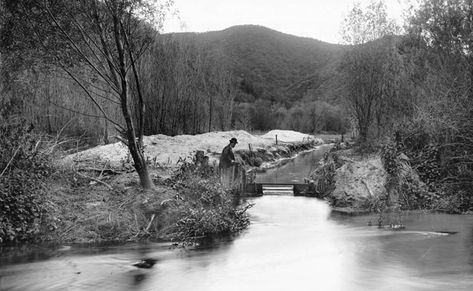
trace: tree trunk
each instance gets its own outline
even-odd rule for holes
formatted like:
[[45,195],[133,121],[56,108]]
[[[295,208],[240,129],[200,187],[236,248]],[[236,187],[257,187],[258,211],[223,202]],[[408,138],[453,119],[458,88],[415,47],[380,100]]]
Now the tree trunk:
[[119,57],[119,66],[121,83],[120,102],[122,111],[126,125],[126,131],[127,143],[129,150],[134,162],[134,166],[139,176],[141,186],[146,190],[154,188],[154,186],[149,175],[143,151],[142,142],[141,138],[138,137],[132,121],[131,114],[128,103],[128,87],[124,47],[121,40],[120,21],[118,17],[114,16],[114,31],[117,50]]
[[104,144],[108,144],[110,143],[109,138],[108,126],[108,122],[105,118],[104,120],[104,133],[103,140]]
[[359,138],[361,142],[365,142],[367,141],[369,124],[364,118],[362,118],[358,121],[359,133]]
[[211,96],[212,93],[208,93],[210,94],[209,103],[209,123],[208,132],[211,132],[212,120],[213,101],[213,98]]

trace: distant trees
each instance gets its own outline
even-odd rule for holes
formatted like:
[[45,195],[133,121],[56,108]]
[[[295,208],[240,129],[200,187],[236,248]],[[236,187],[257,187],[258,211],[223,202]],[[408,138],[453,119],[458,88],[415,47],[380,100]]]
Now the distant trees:
[[215,130],[227,130],[231,128],[233,105],[236,94],[237,84],[221,53],[208,50],[205,44],[193,39],[182,40],[177,37],[167,36],[162,36],[142,59],[142,69],[141,73],[145,81],[144,90],[144,96],[148,111],[145,120],[145,133],[149,135],[159,133],[173,135],[186,133],[195,134]]
[[288,108],[281,104],[275,103],[265,100],[259,100],[254,103],[240,103],[235,108],[233,123],[236,129],[255,130],[266,130],[275,128],[295,130],[308,133],[331,132],[345,133],[349,128],[349,122],[344,111],[341,107],[329,104],[322,101],[309,101],[299,102]]
[[[95,105],[99,112],[99,116],[114,125],[123,135],[134,162],[134,166],[139,176],[142,187],[148,189],[154,187],[149,176],[143,151],[143,142],[145,107],[141,79],[139,72],[139,60],[149,47],[170,3],[169,0],[163,4],[152,1],[107,0],[49,1],[35,0],[37,1],[7,1],[5,6],[11,17],[6,30],[12,40],[19,31],[28,41],[17,39],[16,43],[22,45],[30,45],[29,52],[36,47],[38,55],[48,59],[44,62],[57,65],[81,88],[89,100]],[[109,116],[99,100],[119,107],[123,117],[117,120]],[[89,89],[94,86],[99,91]]]

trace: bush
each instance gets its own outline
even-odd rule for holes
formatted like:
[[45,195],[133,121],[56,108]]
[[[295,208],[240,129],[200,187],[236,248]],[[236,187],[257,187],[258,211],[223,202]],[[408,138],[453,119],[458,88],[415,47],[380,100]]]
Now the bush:
[[413,151],[406,148],[405,143],[400,142],[400,136],[398,131],[396,140],[389,140],[383,144],[381,152],[384,167],[388,174],[387,189],[394,189],[400,194],[399,201],[401,208],[406,209],[421,209],[432,208],[435,201],[439,196],[430,186],[433,180],[439,179],[436,163],[436,159],[430,154],[436,151],[430,146],[419,147],[421,141],[412,140],[406,141],[416,148],[423,149],[414,156]]
[[[435,207],[452,212],[467,212],[473,210],[473,201],[468,197],[473,197],[472,193],[473,177],[473,148],[471,144],[473,137],[472,107],[470,79],[461,79],[465,75],[462,69],[449,75],[435,76],[433,80],[443,80],[447,82],[436,84],[435,89],[429,92],[433,95],[426,95],[426,100],[417,106],[416,114],[411,118],[403,121],[393,130],[396,134],[396,142],[404,153],[411,158],[411,165],[419,174],[421,178],[429,187],[429,191],[434,193],[439,197],[433,201]],[[438,92],[449,92],[447,94]]]
[[184,162],[181,169],[172,182],[173,186],[179,193],[180,202],[176,207],[171,210],[176,218],[176,222],[171,230],[173,238],[184,243],[194,243],[199,239],[236,233],[247,227],[249,221],[246,211],[250,205],[235,205],[234,193],[231,191],[225,191],[221,186],[218,175],[202,175],[201,172],[193,170],[192,165],[188,165]]
[[45,202],[43,198],[44,190],[44,178],[48,176],[50,172],[49,161],[48,156],[42,153],[39,149],[39,143],[36,138],[32,133],[33,127],[20,120],[9,121],[0,124],[0,243],[33,240],[40,231],[45,215]]

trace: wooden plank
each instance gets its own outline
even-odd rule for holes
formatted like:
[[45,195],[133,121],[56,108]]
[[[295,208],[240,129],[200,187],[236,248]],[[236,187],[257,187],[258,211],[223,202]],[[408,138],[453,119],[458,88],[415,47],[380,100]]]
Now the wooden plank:
[[265,191],[264,190],[263,195],[281,195],[285,196],[287,195],[294,196],[293,191]]
[[282,190],[290,191],[294,190],[294,186],[264,186],[263,184],[263,191],[266,190],[279,190],[284,191]]
[[299,185],[308,185],[305,183],[279,183],[273,182],[263,183],[259,182],[254,184],[259,185],[279,185],[283,186],[284,185],[289,185],[287,186],[292,185],[290,186]]

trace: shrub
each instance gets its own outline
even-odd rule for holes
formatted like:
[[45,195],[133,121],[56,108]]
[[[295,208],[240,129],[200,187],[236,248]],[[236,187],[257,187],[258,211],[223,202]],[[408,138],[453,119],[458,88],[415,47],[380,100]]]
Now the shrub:
[[40,147],[37,139],[32,133],[33,127],[22,120],[10,120],[0,125],[0,242],[6,242],[25,241],[34,239],[40,230],[45,216],[45,202],[43,198],[44,190],[44,178],[50,174],[49,160],[48,156],[39,150]]
[[473,201],[471,193],[471,183],[473,175],[473,167],[470,161],[472,156],[471,137],[472,133],[467,122],[453,130],[440,120],[429,120],[424,117],[404,122],[394,130],[396,146],[398,150],[403,152],[409,157],[412,168],[418,173],[421,180],[427,185],[428,194],[417,201],[429,208],[437,208],[454,213],[473,211]]
[[[432,208],[433,202],[438,196],[435,192],[429,191],[428,182],[429,180],[422,168],[420,168],[417,160],[410,159],[402,150],[406,148],[393,140],[388,140],[383,145],[381,153],[383,164],[388,176],[386,187],[388,191],[393,190],[399,193],[399,203],[401,208],[406,209],[419,209]],[[429,160],[422,156],[421,160],[421,164],[426,164]]]
[[171,210],[176,218],[176,222],[171,230],[173,238],[184,243],[194,243],[199,239],[236,233],[246,228],[249,222],[246,211],[250,205],[235,205],[234,200],[235,193],[231,191],[225,191],[221,186],[219,178],[215,173],[210,175],[194,170],[192,165],[188,165],[188,163],[183,163],[181,169],[171,182],[179,194],[180,202],[176,207]]

